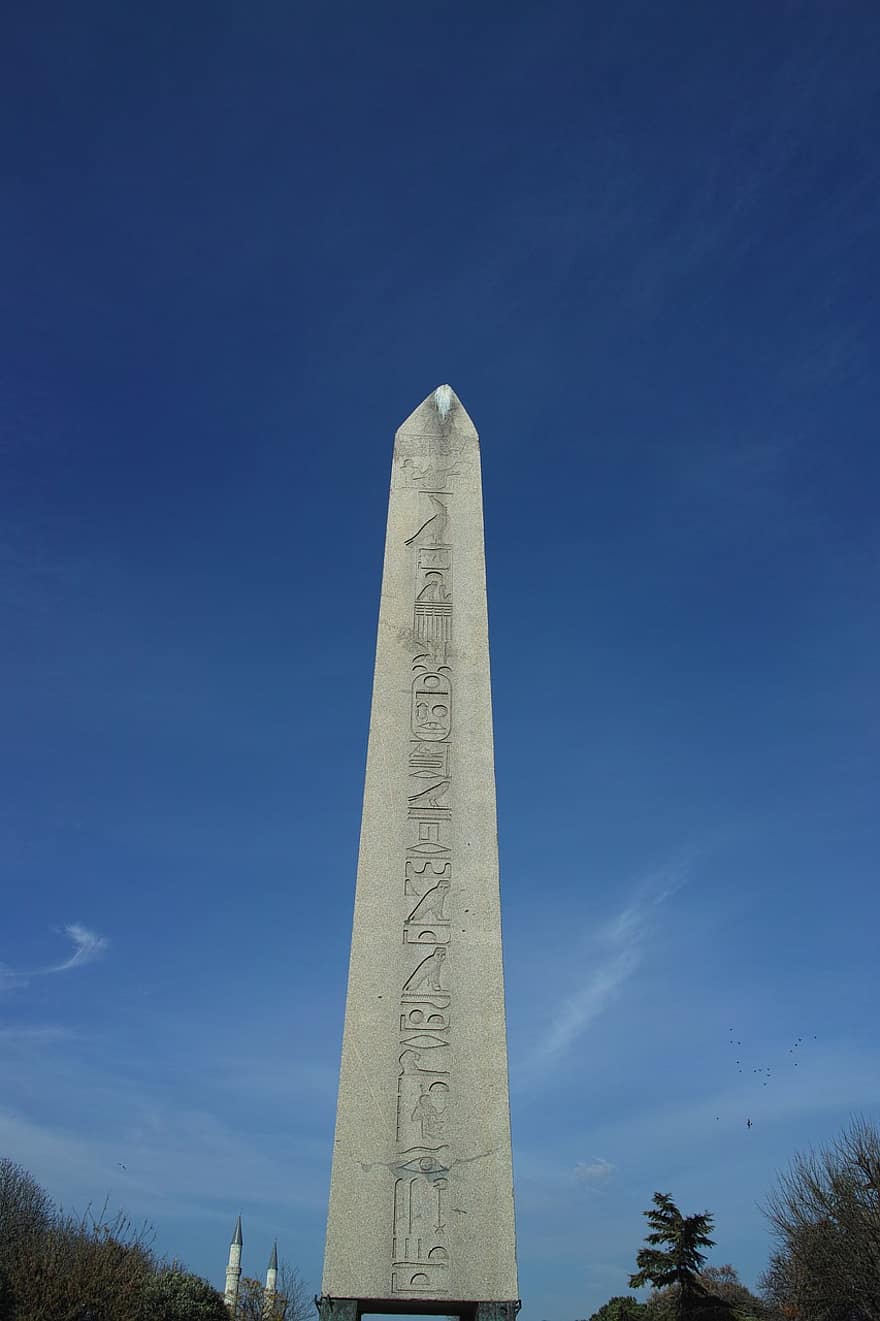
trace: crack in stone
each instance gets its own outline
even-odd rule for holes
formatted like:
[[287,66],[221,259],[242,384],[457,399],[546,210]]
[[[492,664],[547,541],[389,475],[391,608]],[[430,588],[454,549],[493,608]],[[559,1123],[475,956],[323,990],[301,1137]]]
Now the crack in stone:
[[499,1149],[498,1147],[490,1149],[486,1152],[465,1158],[459,1158],[453,1161],[449,1168],[453,1168],[457,1165],[469,1163],[479,1160],[485,1159],[497,1153]]

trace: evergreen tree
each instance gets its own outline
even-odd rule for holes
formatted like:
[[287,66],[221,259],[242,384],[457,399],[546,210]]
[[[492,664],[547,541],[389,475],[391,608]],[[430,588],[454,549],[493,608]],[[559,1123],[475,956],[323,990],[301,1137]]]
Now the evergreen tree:
[[654,1208],[644,1212],[652,1231],[646,1237],[647,1246],[639,1250],[637,1257],[638,1271],[630,1277],[629,1286],[634,1289],[651,1284],[656,1290],[675,1285],[676,1295],[676,1310],[679,1321],[694,1321],[700,1311],[705,1311],[710,1298],[699,1278],[707,1254],[700,1249],[715,1246],[709,1234],[713,1226],[713,1217],[707,1212],[685,1217],[667,1194],[654,1193]]

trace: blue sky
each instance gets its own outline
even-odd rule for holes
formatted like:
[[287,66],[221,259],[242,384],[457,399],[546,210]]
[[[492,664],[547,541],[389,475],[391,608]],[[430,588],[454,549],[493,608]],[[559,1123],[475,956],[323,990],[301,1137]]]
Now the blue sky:
[[880,1112],[877,1018],[877,416],[880,14],[872,3],[503,3],[179,5],[19,5],[4,36],[0,553],[3,894],[0,947],[0,1149],[26,1164],[68,1208],[109,1199],[156,1226],[159,1246],[220,1283],[235,1213],[245,1217],[245,1270],[263,1271],[273,1236],[314,1288],[319,1284],[391,443],[395,427],[439,382],[450,381],[477,423],[483,447],[521,1287],[526,1321],[573,1321],[625,1287],[655,1189],[716,1215],[716,1262],[730,1260],[753,1283],[769,1252],[758,1204],[795,1149],[829,1140],[852,1112]]

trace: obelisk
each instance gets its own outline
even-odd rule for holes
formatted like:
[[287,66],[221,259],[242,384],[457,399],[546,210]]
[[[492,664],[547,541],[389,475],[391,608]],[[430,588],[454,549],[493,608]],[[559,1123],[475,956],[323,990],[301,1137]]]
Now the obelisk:
[[366,1311],[460,1315],[482,1321],[512,1321],[518,1307],[502,956],[480,452],[477,431],[452,389],[442,385],[399,427],[394,446],[323,1278],[320,1321],[354,1321]]

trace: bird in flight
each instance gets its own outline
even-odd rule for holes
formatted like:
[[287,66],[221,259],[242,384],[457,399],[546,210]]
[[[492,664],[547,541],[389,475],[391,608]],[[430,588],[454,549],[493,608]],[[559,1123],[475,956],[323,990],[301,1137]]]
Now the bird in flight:
[[749,1130],[752,1126],[752,1122],[750,1118],[747,1118],[747,1127]]

